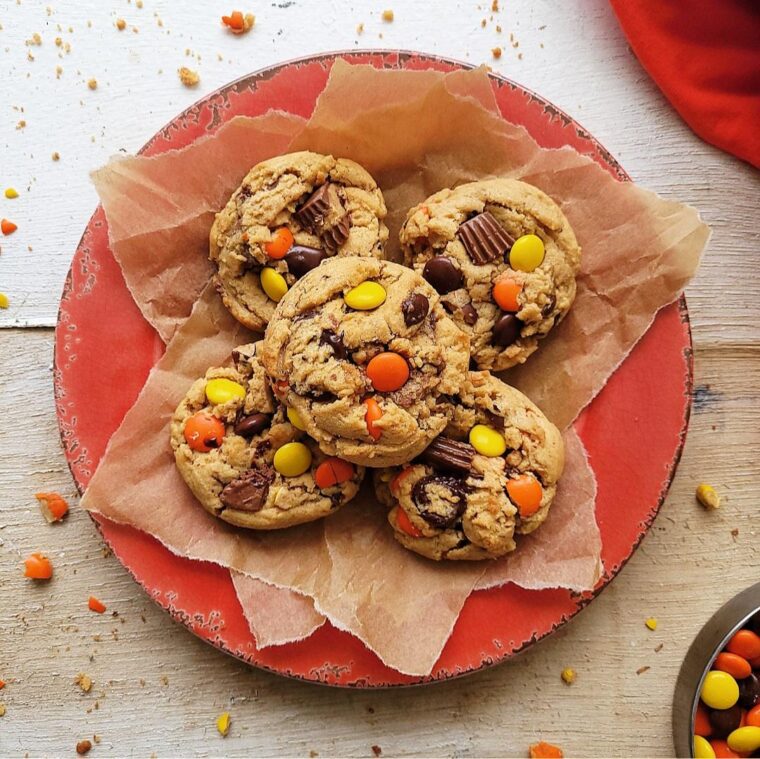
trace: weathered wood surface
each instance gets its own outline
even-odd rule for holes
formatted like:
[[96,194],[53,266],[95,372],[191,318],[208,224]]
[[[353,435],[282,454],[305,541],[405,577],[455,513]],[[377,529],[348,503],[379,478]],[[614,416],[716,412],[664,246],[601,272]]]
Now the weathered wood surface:
[[[220,2],[202,4],[195,13],[167,0],[98,3],[90,0],[46,10],[43,2],[0,2],[0,58],[3,62],[0,184],[23,190],[21,199],[2,202],[1,215],[15,218],[20,232],[0,240],[0,289],[11,296],[12,307],[0,314],[0,510],[0,676],[6,713],[0,720],[0,755],[71,755],[78,739],[101,736],[91,755],[305,755],[371,756],[375,744],[387,755],[522,756],[535,739],[555,740],[572,756],[671,756],[670,700],[680,661],[693,636],[714,609],[760,576],[758,521],[760,365],[759,185],[756,172],[700,142],[678,119],[632,57],[605,2],[545,3],[512,0],[481,30],[480,18],[490,18],[490,3],[385,3],[396,11],[393,25],[379,21],[380,6],[319,1],[253,5],[258,27],[250,36],[231,40],[217,28],[217,18],[231,9]],[[49,527],[42,520],[32,493],[52,489],[73,496],[74,488],[59,446],[52,394],[52,331],[60,289],[79,235],[96,201],[86,173],[119,149],[134,150],[177,111],[220,84],[266,64],[312,52],[360,45],[415,48],[478,62],[484,61],[556,102],[592,131],[643,185],[697,206],[714,231],[701,271],[687,293],[695,341],[697,397],[686,447],[672,490],[650,534],[616,581],[568,627],[513,662],[455,682],[392,692],[339,691],[301,684],[251,669],[203,644],[154,605],[113,557],[103,556],[100,537],[86,516],[75,508],[65,524]],[[57,578],[49,586],[33,587],[20,574],[20,558],[42,548],[54,558]],[[694,487],[702,480],[711,482],[727,496],[722,510],[707,514],[693,499]],[[181,88],[174,73],[180,64],[199,69],[203,80],[197,93]],[[95,616],[85,606],[93,591],[120,615]],[[217,735],[213,720],[222,710],[231,710],[234,724],[226,740]],[[72,681],[82,671],[96,683],[84,696]],[[578,670],[578,681],[569,688],[558,677],[566,665]],[[73,48],[59,60],[53,38],[60,34]],[[139,27],[139,33],[112,28],[118,16]],[[23,46],[35,31],[43,36],[43,46]],[[500,62],[490,61],[490,47],[504,46]],[[660,623],[653,633],[643,626],[650,615]],[[185,47],[202,55],[201,61],[185,56]],[[98,78],[98,90],[87,89],[88,78]],[[510,31],[520,42],[519,49],[509,46]]]

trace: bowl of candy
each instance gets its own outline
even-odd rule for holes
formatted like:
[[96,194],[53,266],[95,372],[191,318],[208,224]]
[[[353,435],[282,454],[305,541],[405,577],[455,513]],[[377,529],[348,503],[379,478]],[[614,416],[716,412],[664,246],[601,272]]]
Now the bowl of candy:
[[687,653],[676,683],[673,706],[673,724],[675,748],[677,756],[704,759],[728,757],[760,757],[760,582],[737,595],[716,612],[697,635]]

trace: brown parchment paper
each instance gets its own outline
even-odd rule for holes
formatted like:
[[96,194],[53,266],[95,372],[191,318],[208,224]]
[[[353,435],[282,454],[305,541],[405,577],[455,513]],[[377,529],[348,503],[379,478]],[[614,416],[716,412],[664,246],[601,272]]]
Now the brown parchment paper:
[[[674,300],[695,268],[708,233],[693,210],[614,179],[595,164],[571,150],[542,151],[522,128],[505,123],[497,114],[484,70],[449,74],[381,71],[337,63],[309,123],[296,136],[288,149],[308,148],[357,159],[374,174],[387,198],[393,255],[398,255],[395,233],[408,207],[442,187],[496,174],[523,178],[543,188],[560,203],[576,228],[584,253],[578,300],[569,316],[514,379],[562,426],[566,426],[600,389],[663,305]],[[252,578],[314,597],[315,610],[359,637],[388,664],[411,674],[427,674],[434,663],[470,590],[477,584],[490,585],[513,579],[530,587],[592,587],[598,576],[599,538],[594,518],[581,518],[580,511],[593,505],[593,476],[568,439],[568,466],[552,516],[534,537],[549,544],[520,549],[501,566],[470,565],[441,567],[413,556],[395,544],[373,499],[364,496],[325,522],[267,535],[238,532],[207,515],[194,501],[176,473],[167,440],[168,418],[193,378],[225,358],[232,346],[242,340],[214,294],[207,290],[151,375],[144,391],[115,436],[83,500],[85,507],[150,532],[179,554],[218,562]],[[116,256],[145,315],[167,336],[186,318],[187,293],[167,295],[140,271],[154,255],[178,268],[204,246],[210,220],[207,201],[180,194],[183,207],[157,205],[151,222],[139,225],[140,242],[124,248],[122,232],[130,226],[130,197],[163,178],[164,193],[184,184],[183,172],[192,172],[192,146],[171,155],[171,178],[162,158],[132,158],[106,208],[109,225],[117,218],[111,242],[123,252]],[[412,603],[404,592],[389,593],[394,584],[402,591],[421,587],[438,601],[427,617],[413,617],[415,646],[398,648]],[[201,292],[209,270],[193,264],[185,290]],[[543,352],[557,351],[557,363],[536,378],[531,369]],[[98,174],[98,192],[110,192],[111,164]],[[561,519],[566,505],[577,517],[564,526]],[[219,188],[220,207],[233,187]]]

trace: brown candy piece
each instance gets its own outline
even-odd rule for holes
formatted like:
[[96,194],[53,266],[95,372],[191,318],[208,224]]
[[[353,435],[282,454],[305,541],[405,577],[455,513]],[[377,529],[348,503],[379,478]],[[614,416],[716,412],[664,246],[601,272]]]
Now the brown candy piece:
[[485,211],[470,219],[460,226],[457,234],[471,260],[477,265],[483,265],[504,256],[511,248],[515,241],[501,226],[490,212]]
[[429,311],[429,302],[427,297],[420,293],[414,293],[403,301],[401,307],[406,326],[412,326],[421,323],[425,318]]
[[461,310],[463,319],[465,323],[471,326],[475,325],[477,321],[478,315],[476,310],[472,304],[468,304],[463,306]]
[[445,437],[439,435],[419,456],[420,460],[438,469],[443,469],[466,475],[470,473],[472,461],[476,451],[471,445]]
[[[416,482],[412,489],[412,499],[419,515],[432,526],[439,529],[445,529],[453,525],[465,510],[467,488],[463,480],[453,476],[433,474],[422,478]],[[426,488],[435,485],[445,488],[454,496],[453,501],[447,500],[443,501],[445,512],[432,511],[426,508],[431,502]]]
[[255,413],[241,418],[236,424],[234,428],[235,434],[243,437],[249,439],[260,433],[270,425],[272,419],[269,415],[262,413]]
[[295,245],[290,250],[284,259],[288,267],[288,271],[298,279],[316,267],[326,258],[326,254],[321,250],[307,246]]
[[334,251],[347,240],[350,228],[350,220],[336,187],[333,183],[327,182],[315,190],[298,210],[293,214],[302,226],[320,237],[327,248]]
[[522,322],[513,314],[505,313],[495,323],[492,334],[492,341],[496,346],[506,347],[512,344],[519,338]]
[[461,287],[463,282],[463,276],[448,257],[442,256],[437,256],[428,260],[423,269],[423,278],[430,283],[439,294],[446,294],[455,290]]
[[320,344],[327,344],[332,348],[335,358],[343,360],[347,359],[347,351],[342,339],[342,336],[329,329],[323,329],[319,340]]
[[249,512],[256,512],[262,509],[266,501],[270,485],[275,479],[275,472],[270,466],[254,469],[247,471],[224,487],[220,494],[220,500],[225,508]]

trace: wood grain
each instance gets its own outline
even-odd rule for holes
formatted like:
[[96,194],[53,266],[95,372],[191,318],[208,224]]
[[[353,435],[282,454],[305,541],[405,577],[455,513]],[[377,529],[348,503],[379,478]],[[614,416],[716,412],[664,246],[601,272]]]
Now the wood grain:
[[[541,738],[562,744],[568,755],[671,756],[670,701],[679,664],[694,634],[720,604],[757,579],[760,560],[757,513],[760,377],[758,174],[698,140],[676,116],[633,58],[605,1],[555,3],[512,0],[491,21],[490,3],[446,2],[445,13],[432,12],[428,1],[396,3],[393,24],[380,22],[378,8],[330,1],[270,3],[253,8],[258,26],[249,37],[230,39],[217,25],[228,4],[214,0],[191,12],[167,0],[145,0],[142,10],[133,3],[84,1],[46,13],[44,2],[0,3],[4,98],[0,108],[0,138],[4,147],[1,182],[22,191],[21,199],[3,202],[2,213],[20,224],[16,235],[0,240],[0,289],[11,295],[12,306],[0,317],[0,598],[0,699],[8,711],[0,720],[0,755],[72,755],[76,741],[97,733],[102,739],[90,755],[302,755],[371,756],[375,744],[387,755],[525,756],[528,744]],[[154,605],[113,557],[107,556],[92,522],[75,507],[64,525],[46,526],[32,493],[52,489],[73,497],[74,487],[59,446],[52,394],[52,331],[60,290],[77,241],[96,201],[86,173],[119,149],[134,150],[175,113],[218,85],[266,64],[319,50],[360,46],[408,47],[491,65],[553,101],[580,120],[643,185],[697,206],[714,232],[699,275],[687,292],[695,341],[697,390],[688,441],[671,492],[650,534],[615,582],[568,627],[511,663],[441,686],[384,692],[339,691],[297,683],[251,669],[203,644]],[[33,550],[47,550],[55,562],[56,578],[45,586],[34,586],[21,577],[21,558]],[[709,481],[726,496],[722,510],[709,514],[694,502],[694,489],[699,481]],[[199,69],[203,80],[198,92],[182,89],[174,73],[180,64]],[[214,719],[230,709],[234,724],[225,740],[216,733]],[[85,606],[91,593],[108,603],[107,615],[95,615]],[[90,675],[96,684],[86,696],[72,682],[79,671]],[[568,688],[558,676],[566,665],[577,669],[578,681]],[[71,44],[71,53],[60,52],[52,40],[59,35]],[[23,45],[35,31],[43,35],[42,47]],[[117,16],[140,30],[115,31]],[[498,63],[489,56],[497,43],[505,49]],[[643,626],[650,615],[660,622],[654,633]],[[99,81],[93,92],[85,84],[91,76]]]

